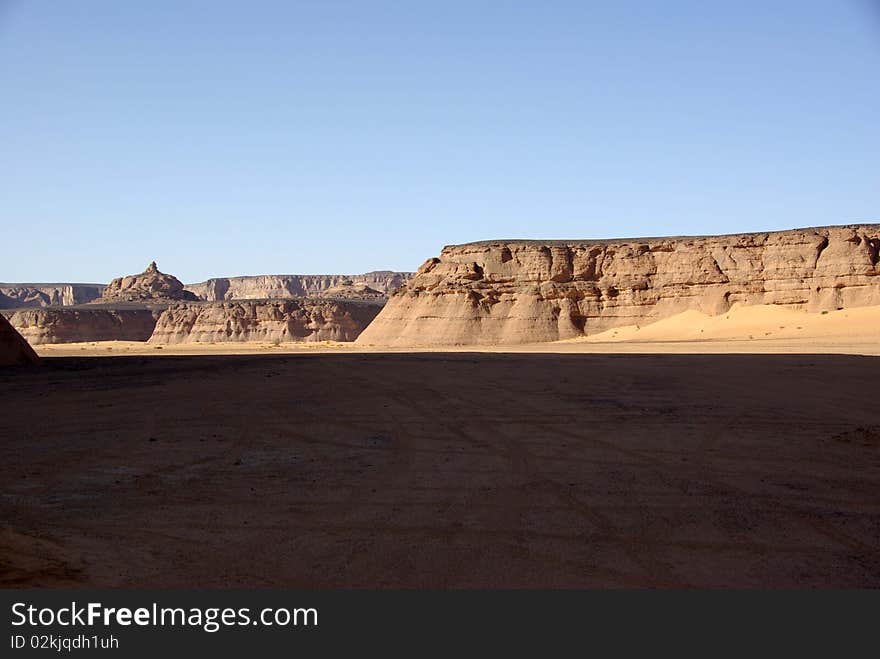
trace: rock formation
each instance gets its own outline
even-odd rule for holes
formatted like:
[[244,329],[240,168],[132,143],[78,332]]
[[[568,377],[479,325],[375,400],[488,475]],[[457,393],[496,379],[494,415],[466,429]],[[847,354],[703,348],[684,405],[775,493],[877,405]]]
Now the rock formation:
[[198,300],[197,296],[191,292],[184,289],[183,284],[174,276],[160,272],[157,267],[155,262],[151,262],[144,272],[136,275],[131,275],[115,279],[105,288],[101,297],[96,303],[121,302],[140,302],[163,301]]
[[377,271],[359,275],[270,275],[217,278],[210,279],[205,282],[185,285],[186,290],[193,292],[200,299],[210,301],[218,301],[252,299],[285,299],[321,297],[330,289],[345,289],[343,297],[357,297],[351,294],[357,287],[362,285],[386,296],[398,288],[411,277],[412,273]]
[[[108,286],[92,285],[95,293],[86,305],[68,306],[46,306],[65,304],[74,300],[73,292],[82,295],[82,291],[29,291],[22,285],[6,285],[15,296],[8,305],[18,311],[6,313],[12,325],[33,344],[122,340],[161,343],[267,340],[296,341],[353,341],[379,311],[388,293],[408,278],[411,274],[382,271],[353,276],[337,275],[302,276],[290,275],[213,279],[194,287],[206,297],[227,302],[218,304],[204,304],[175,277],[161,272],[153,261],[143,273],[114,279]],[[255,295],[273,299],[252,299]],[[240,296],[243,302],[231,300]]]
[[252,300],[220,303],[182,302],[166,305],[115,308],[106,305],[69,308],[21,309],[10,313],[9,322],[32,344],[108,341],[147,341],[161,343],[271,341],[353,341],[378,313],[384,301],[383,296],[373,303],[359,300]]
[[100,297],[105,287],[103,284],[83,284],[61,283],[48,284],[0,283],[0,309],[27,308],[53,306],[67,306],[88,303]]
[[385,301],[387,294],[383,292],[370,287],[363,283],[358,283],[346,282],[339,285],[328,288],[317,294],[317,297],[331,299],[375,300]]
[[219,301],[238,299],[292,299],[314,297],[339,297],[349,299],[376,299],[385,297],[409,279],[413,273],[378,271],[357,275],[267,275],[209,279],[204,282],[182,286],[176,278],[159,272],[154,262],[143,274],[114,279],[110,286],[102,284],[46,283],[0,283],[0,309],[36,308],[52,306],[71,306],[89,303],[198,300]]
[[29,309],[18,310],[10,315],[9,322],[33,345],[41,344],[120,340],[127,341],[145,341],[150,338],[156,323],[156,318],[162,310],[95,308],[60,308]]
[[517,344],[572,338],[618,326],[647,323],[693,308],[708,314],[724,313],[733,303],[786,305],[811,311],[880,304],[880,225],[860,225],[721,236],[648,238],[584,241],[491,241],[444,247],[439,258],[429,259],[409,282],[393,294],[382,312],[357,340],[359,344],[396,345]]
[[381,304],[372,304],[360,301],[328,300],[247,300],[243,301],[206,303],[181,303],[170,306],[160,316],[149,343],[171,344],[198,342],[261,341],[353,341],[375,317],[381,309]]
[[35,352],[27,342],[10,324],[4,316],[0,315],[0,366],[23,365],[39,363],[39,359]]

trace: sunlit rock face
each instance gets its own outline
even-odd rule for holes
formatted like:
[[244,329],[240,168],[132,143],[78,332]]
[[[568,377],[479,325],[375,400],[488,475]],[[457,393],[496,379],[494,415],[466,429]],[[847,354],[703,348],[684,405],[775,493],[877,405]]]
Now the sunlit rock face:
[[94,302],[103,304],[121,302],[149,302],[160,301],[197,300],[197,296],[191,292],[184,289],[183,283],[172,275],[160,272],[157,267],[155,262],[151,262],[144,272],[114,279],[104,290],[101,297]]
[[407,272],[376,271],[359,275],[268,275],[215,278],[199,283],[186,285],[186,289],[205,301],[219,301],[253,299],[288,299],[318,297],[335,297],[369,299],[385,297],[405,283],[414,274]]
[[554,341],[595,333],[617,326],[647,323],[691,309],[710,314],[724,313],[735,303],[784,305],[814,311],[880,304],[880,225],[854,225],[720,236],[644,238],[588,241],[491,241],[444,247],[439,257],[427,260],[410,281],[393,294],[379,316],[358,338],[358,343],[389,346],[420,345],[499,345]]
[[100,297],[105,287],[101,284],[80,284],[66,283],[44,284],[24,284],[0,283],[0,309],[29,308],[52,306],[67,306],[88,303]]
[[304,300],[244,300],[229,302],[180,303],[171,305],[160,315],[149,343],[170,344],[202,342],[207,343],[261,341],[308,342],[323,341],[354,341],[380,311],[381,303],[370,303],[362,301],[308,299]]
[[140,308],[136,309],[91,308],[87,307],[57,307],[15,310],[9,317],[9,321],[24,338],[32,345],[100,341],[147,341],[151,336],[161,309]]

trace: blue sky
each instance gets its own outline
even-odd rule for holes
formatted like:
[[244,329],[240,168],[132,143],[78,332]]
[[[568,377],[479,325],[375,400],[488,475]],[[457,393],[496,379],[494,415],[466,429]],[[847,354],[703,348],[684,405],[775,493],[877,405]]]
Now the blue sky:
[[273,273],[354,273],[374,269],[414,269],[446,244],[493,238],[576,238],[734,232],[868,221],[880,219],[880,12],[871,0],[615,1],[377,1],[245,2],[0,0],[0,221],[4,243],[0,281],[101,281],[143,269],[151,259],[186,282],[221,275]]

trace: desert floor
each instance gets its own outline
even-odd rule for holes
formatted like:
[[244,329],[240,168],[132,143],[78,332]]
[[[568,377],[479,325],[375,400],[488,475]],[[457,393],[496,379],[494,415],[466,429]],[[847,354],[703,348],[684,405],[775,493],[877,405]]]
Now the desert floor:
[[539,344],[506,346],[405,347],[394,348],[348,343],[244,342],[193,343],[170,345],[117,341],[38,345],[34,347],[41,356],[51,356],[176,355],[339,354],[388,352],[401,353],[449,351],[456,352],[545,353],[568,354],[600,353],[657,354],[718,354],[737,353],[760,354],[845,354],[880,355],[880,307],[866,307],[819,313],[810,313],[773,306],[735,306],[727,313],[714,317],[691,310],[644,326],[624,326],[583,338]]
[[0,471],[0,585],[11,586],[551,587],[867,587],[880,587],[880,416],[877,405],[878,357],[854,355],[726,354],[343,353],[269,354],[258,355],[51,357],[33,369],[0,369],[2,432]]

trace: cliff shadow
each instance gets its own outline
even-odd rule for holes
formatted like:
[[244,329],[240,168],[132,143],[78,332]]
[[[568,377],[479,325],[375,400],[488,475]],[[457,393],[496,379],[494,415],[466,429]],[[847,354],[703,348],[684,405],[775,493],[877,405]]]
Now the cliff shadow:
[[[176,586],[419,587],[880,587],[880,420],[875,406],[878,358],[840,355],[596,355],[451,353],[46,358],[40,368],[0,370],[4,498],[0,510],[7,524],[10,585]],[[36,551],[47,565],[29,562]]]

